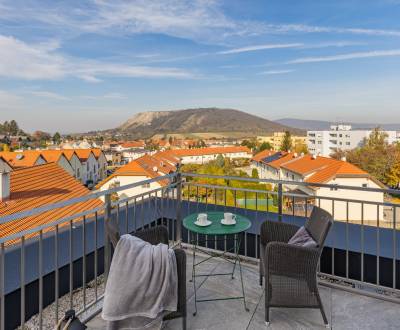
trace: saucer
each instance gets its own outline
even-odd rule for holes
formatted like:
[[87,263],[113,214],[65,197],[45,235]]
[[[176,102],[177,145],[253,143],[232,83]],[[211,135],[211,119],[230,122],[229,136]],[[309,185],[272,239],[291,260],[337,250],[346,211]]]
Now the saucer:
[[221,224],[226,225],[235,225],[236,224],[236,220],[232,221],[233,222],[228,222],[224,219],[222,219],[221,222]]
[[212,221],[207,220],[206,222],[202,223],[201,223],[197,221],[194,222],[194,224],[201,227],[205,227],[211,225],[212,223]]

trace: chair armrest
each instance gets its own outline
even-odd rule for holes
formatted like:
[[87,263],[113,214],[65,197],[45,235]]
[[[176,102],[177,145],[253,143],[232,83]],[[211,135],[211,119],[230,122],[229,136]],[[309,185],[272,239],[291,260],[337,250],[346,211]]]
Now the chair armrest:
[[270,242],[288,242],[291,237],[295,234],[299,227],[295,225],[286,223],[267,220],[261,225],[260,234],[261,243],[266,246]]
[[168,245],[169,243],[168,233],[168,229],[164,226],[155,226],[157,227],[153,227],[135,232],[133,235],[153,245],[158,245],[156,244],[162,243]]
[[266,257],[265,270],[266,274],[271,274],[284,275],[296,277],[306,277],[310,276],[315,277],[320,254],[319,248],[310,248],[292,245],[281,242],[272,242],[267,244],[266,249]]

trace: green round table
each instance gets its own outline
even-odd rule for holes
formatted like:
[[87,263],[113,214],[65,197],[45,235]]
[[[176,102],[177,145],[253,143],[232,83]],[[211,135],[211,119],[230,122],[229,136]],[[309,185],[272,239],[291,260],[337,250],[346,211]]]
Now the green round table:
[[[241,239],[239,234],[244,232],[251,227],[251,221],[247,218],[241,215],[233,213],[236,217],[236,224],[232,225],[225,225],[220,222],[224,217],[224,212],[218,212],[204,212],[194,213],[189,215],[183,219],[183,226],[190,232],[196,235],[189,235],[195,237],[189,241],[193,246],[193,252],[192,281],[194,286],[195,308],[194,317],[197,313],[197,302],[201,302],[236,299],[243,299],[245,310],[249,311],[246,305],[245,295],[239,251]],[[221,276],[230,275],[233,280],[236,264],[238,264],[242,289],[242,296],[220,298],[208,299],[197,299],[196,277],[206,277],[206,281],[210,276]],[[221,258],[233,264],[232,272],[224,273],[196,274],[196,266],[212,258]],[[209,251],[200,249],[198,246],[200,241],[206,243],[210,241],[217,245],[217,241],[224,241],[225,245],[225,250],[221,255],[217,255]],[[207,214],[207,219],[212,222],[209,226],[199,226],[195,224],[199,213],[203,213]],[[196,249],[210,256],[196,263]],[[233,248],[229,249],[226,249],[226,241],[230,239],[234,241]],[[233,251],[234,256],[233,261],[226,257],[226,253]],[[199,240],[199,235],[205,235],[205,239]],[[216,236],[209,240],[208,235]],[[221,239],[218,239],[217,236],[225,236]]]

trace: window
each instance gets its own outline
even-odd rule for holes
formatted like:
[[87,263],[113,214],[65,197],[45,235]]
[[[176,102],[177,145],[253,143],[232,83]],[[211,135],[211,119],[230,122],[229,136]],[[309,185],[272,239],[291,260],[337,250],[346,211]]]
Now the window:
[[87,162],[87,171],[89,171],[89,164]]
[[295,178],[293,174],[292,175],[292,180],[294,181]]
[[150,188],[150,183],[145,183],[147,184],[144,184],[140,187],[145,188]]
[[363,188],[367,188],[368,186],[369,185],[365,183],[363,184],[362,185]]
[[80,170],[81,169],[77,168],[77,177],[80,177]]

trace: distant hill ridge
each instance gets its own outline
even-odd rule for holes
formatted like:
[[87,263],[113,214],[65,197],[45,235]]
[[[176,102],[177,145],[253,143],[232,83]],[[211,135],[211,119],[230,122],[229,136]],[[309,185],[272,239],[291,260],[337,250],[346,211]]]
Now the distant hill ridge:
[[267,134],[278,131],[283,131],[287,130],[294,134],[304,134],[304,131],[274,122],[245,112],[233,109],[209,108],[190,109],[169,111],[154,111],[142,112],[137,114],[118,127],[109,131],[116,133],[128,133],[140,137],[149,137],[158,134],[187,133],[228,132],[240,132],[249,133],[249,136],[254,136],[258,134]]
[[[277,123],[284,125],[290,126],[298,129],[307,130],[328,130],[332,124],[337,124],[334,122],[314,120],[307,120],[291,118],[284,118],[274,121]],[[395,124],[365,123],[351,123],[344,123],[346,124],[350,124],[353,129],[372,129],[379,126],[383,129],[388,130],[400,130],[400,124],[393,123]]]

